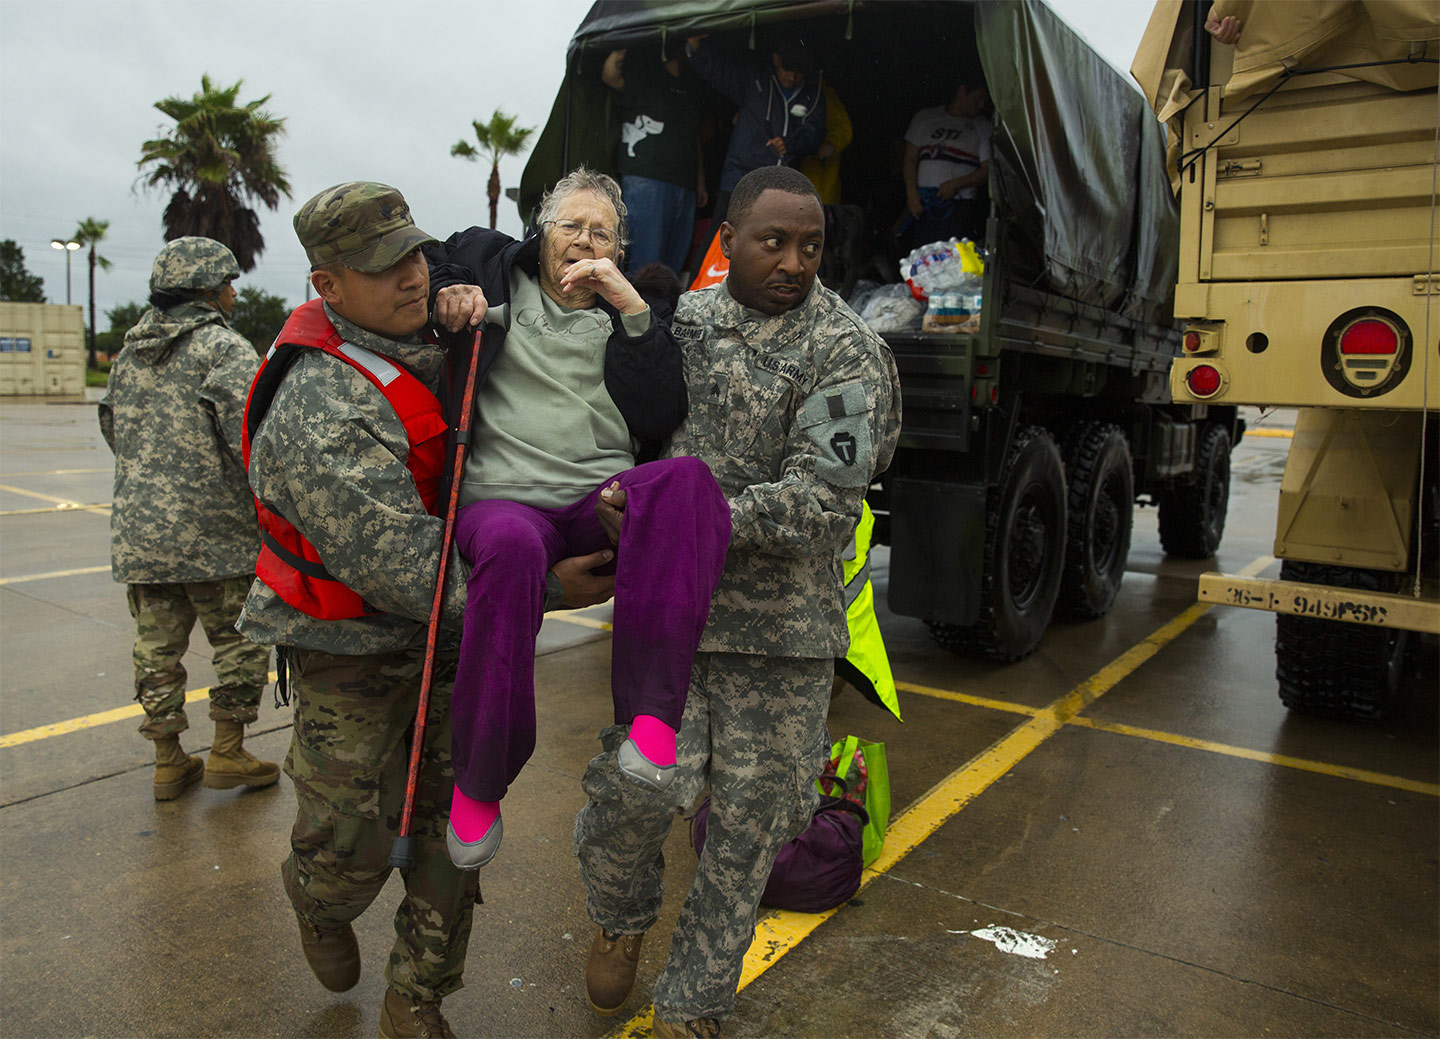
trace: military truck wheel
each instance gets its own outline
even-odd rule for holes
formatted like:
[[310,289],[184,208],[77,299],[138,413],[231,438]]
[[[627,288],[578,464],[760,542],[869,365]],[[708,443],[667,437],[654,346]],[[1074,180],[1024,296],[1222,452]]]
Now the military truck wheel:
[[1192,559],[1205,559],[1214,555],[1222,539],[1228,507],[1231,441],[1228,431],[1220,425],[1209,425],[1204,429],[1197,449],[1195,479],[1191,482],[1174,488],[1160,496],[1158,519],[1161,546],[1167,554]]
[[990,493],[987,515],[979,621],[967,627],[932,622],[928,625],[935,640],[952,651],[977,654],[1008,662],[1022,658],[1035,650],[1048,625],[1058,597],[1063,566],[1066,525],[1066,503],[1064,473],[1059,449],[1050,433],[1041,427],[1028,427],[1017,433],[1004,467],[1002,483]]
[[[1402,675],[1409,633],[1404,630],[1276,614],[1276,674],[1281,702],[1293,712],[1352,720],[1376,720],[1384,717],[1392,706]],[[1282,565],[1281,579],[1373,591],[1397,591],[1403,576],[1387,572],[1285,560]]]
[[1069,615],[1084,619],[1099,618],[1111,609],[1119,591],[1130,546],[1134,508],[1132,463],[1128,443],[1121,429],[1114,424],[1086,423],[1077,426],[1066,440],[1065,471],[1068,491],[1065,563],[1061,586],[1061,601]]

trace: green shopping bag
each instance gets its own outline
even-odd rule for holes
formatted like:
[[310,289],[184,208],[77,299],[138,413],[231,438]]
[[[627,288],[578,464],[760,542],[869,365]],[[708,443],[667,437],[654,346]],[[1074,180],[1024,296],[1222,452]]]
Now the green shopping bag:
[[885,744],[867,741],[852,735],[832,745],[830,765],[816,784],[823,794],[831,795],[832,791],[826,788],[826,781],[834,775],[844,782],[843,796],[862,805],[869,816],[863,830],[863,864],[868,867],[882,850],[890,813],[890,788]]

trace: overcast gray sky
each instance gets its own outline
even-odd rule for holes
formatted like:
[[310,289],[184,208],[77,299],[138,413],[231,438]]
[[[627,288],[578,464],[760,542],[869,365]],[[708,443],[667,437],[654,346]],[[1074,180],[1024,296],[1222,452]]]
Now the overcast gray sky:
[[[565,47],[591,0],[283,0],[0,0],[0,238],[16,239],[52,303],[65,301],[65,258],[49,241],[68,236],[85,216],[111,221],[100,250],[115,266],[96,275],[98,327],[108,328],[103,311],[122,302],[143,300],[151,262],[162,241],[161,214],[169,195],[144,191],[135,184],[140,144],[174,125],[151,106],[162,97],[196,93],[203,73],[223,87],[243,78],[242,101],[271,94],[267,108],[288,121],[278,151],[295,196],[261,218],[267,247],[255,270],[241,279],[297,304],[304,299],[307,265],[289,226],[294,210],[327,185],[351,179],[379,180],[402,188],[420,226],[437,236],[487,220],[486,168],[449,157],[449,147],[496,107],[518,115],[522,126],[543,126],[563,76]],[[1129,66],[1151,8],[1151,0],[1051,0],[1051,5],[1121,71]],[[87,301],[84,251],[74,253],[72,300]],[[514,204],[502,199],[499,229],[518,235],[521,225]],[[518,185],[524,156],[501,162],[503,184]]]

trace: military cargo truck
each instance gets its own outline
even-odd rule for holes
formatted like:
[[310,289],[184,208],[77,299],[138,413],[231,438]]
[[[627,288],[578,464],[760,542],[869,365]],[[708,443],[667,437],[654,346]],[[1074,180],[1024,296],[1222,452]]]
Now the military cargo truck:
[[1276,612],[1276,670],[1281,700],[1293,710],[1368,719],[1386,713],[1413,633],[1440,631],[1436,586],[1437,528],[1436,407],[1440,399],[1440,276],[1436,275],[1437,66],[1440,8],[1434,2],[1218,4],[1218,13],[1241,17],[1241,35],[1233,47],[1212,41],[1204,27],[1209,3],[1159,3],[1134,64],[1135,75],[1172,133],[1170,163],[1182,213],[1175,311],[1185,322],[1183,355],[1171,368],[1171,391],[1176,402],[1299,408],[1279,500],[1274,554],[1283,561],[1278,582],[1207,573],[1200,582],[1201,600]]
[[[982,74],[993,105],[994,134],[982,312],[978,330],[968,334],[886,334],[901,373],[904,413],[900,450],[871,493],[879,541],[891,545],[888,605],[898,614],[920,618],[946,647],[1012,661],[1034,651],[1057,609],[1072,617],[1094,618],[1111,609],[1125,569],[1136,502],[1157,505],[1165,551],[1198,559],[1214,554],[1223,532],[1228,500],[1230,451],[1244,429],[1234,405],[1171,400],[1166,378],[1181,339],[1171,312],[1179,212],[1165,177],[1163,138],[1141,95],[1041,2],[914,2],[851,0],[681,0],[641,4],[599,0],[568,47],[566,77],[522,179],[521,212],[528,215],[545,187],[579,162],[610,171],[620,127],[599,68],[613,48],[658,50],[695,34],[731,56],[764,60],[781,34],[800,33],[819,54],[823,75],[849,110],[856,137],[841,159],[842,205],[832,227],[858,215],[870,233],[829,240],[823,272],[840,291],[875,269],[897,278],[894,258],[871,265],[905,199],[895,149],[916,110],[948,101],[963,76]],[[729,120],[720,108],[721,148]]]

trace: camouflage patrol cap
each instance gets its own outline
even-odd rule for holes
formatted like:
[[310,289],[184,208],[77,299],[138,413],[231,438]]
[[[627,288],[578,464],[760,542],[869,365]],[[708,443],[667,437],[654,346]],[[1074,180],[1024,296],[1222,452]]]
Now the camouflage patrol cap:
[[313,268],[337,262],[357,271],[375,273],[392,267],[416,247],[435,240],[414,225],[409,208],[400,192],[393,187],[375,182],[349,182],[326,189],[307,201],[294,217],[294,228]]
[[228,247],[210,238],[186,235],[168,242],[158,254],[153,264],[149,284],[150,291],[175,295],[186,295],[220,289],[228,281],[239,277],[241,272],[235,257]]

